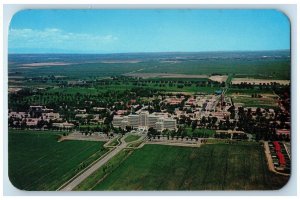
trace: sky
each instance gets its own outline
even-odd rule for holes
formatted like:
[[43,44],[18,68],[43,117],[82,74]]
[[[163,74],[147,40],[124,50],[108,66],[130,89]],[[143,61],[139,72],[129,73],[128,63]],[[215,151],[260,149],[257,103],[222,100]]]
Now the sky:
[[140,52],[192,52],[215,51],[253,51],[290,49],[290,25],[289,20],[282,12],[275,10],[196,10],[183,9],[179,10],[26,10],[16,13],[13,17],[10,24],[8,42],[9,53],[117,53]]

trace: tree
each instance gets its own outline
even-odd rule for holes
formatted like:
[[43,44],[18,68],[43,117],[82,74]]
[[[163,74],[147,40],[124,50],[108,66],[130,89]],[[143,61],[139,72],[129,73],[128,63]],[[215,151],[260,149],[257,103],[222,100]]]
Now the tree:
[[24,119],[21,123],[21,129],[24,130],[27,126],[26,121]]
[[148,134],[147,132],[148,136],[152,136],[157,134],[157,131],[152,127],[151,126],[148,130]]
[[192,131],[194,131],[196,129],[197,125],[197,121],[193,121],[191,125],[192,125]]
[[206,122],[206,119],[204,115],[203,117],[202,117],[200,122],[201,126],[205,126]]
[[235,107],[233,104],[228,110],[230,113],[230,119],[234,119],[235,117]]
[[47,124],[47,128],[49,129],[52,129],[53,127],[53,120],[52,122],[51,118]]
[[261,108],[257,108],[256,111],[256,115],[258,116],[262,116]]
[[9,117],[8,123],[9,127],[14,127],[14,119],[11,117]]
[[130,126],[126,126],[125,128],[127,132],[130,132],[132,129],[132,127]]
[[114,115],[112,114],[108,116],[107,116],[104,121],[104,124],[110,124],[112,122],[113,118]]
[[37,128],[41,129],[45,124],[45,121],[43,120],[39,120],[37,123]]

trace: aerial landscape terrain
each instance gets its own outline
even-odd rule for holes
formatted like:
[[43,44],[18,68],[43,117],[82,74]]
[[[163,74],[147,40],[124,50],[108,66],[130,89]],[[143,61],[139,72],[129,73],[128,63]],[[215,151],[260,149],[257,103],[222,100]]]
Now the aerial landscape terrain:
[[[291,53],[288,46],[269,48],[265,36],[261,41],[262,48],[251,48],[250,44],[241,50],[242,43],[236,42],[233,49],[209,49],[214,44],[209,40],[204,49],[185,49],[182,44],[178,49],[168,43],[156,44],[159,49],[141,51],[138,47],[125,51],[118,51],[117,47],[112,45],[115,50],[111,53],[98,53],[82,52],[80,48],[95,48],[99,46],[106,48],[123,37],[89,35],[85,33],[67,33],[59,29],[28,29],[25,19],[32,17],[31,12],[48,12],[49,17],[53,14],[49,11],[26,11],[20,14],[21,18],[14,18],[11,25],[8,66],[8,176],[13,186],[21,190],[30,191],[140,191],[267,190],[278,190],[285,186],[291,175]],[[126,44],[132,44],[140,32],[134,28]],[[181,33],[178,27],[174,29],[170,28],[173,22],[166,21],[167,31]],[[147,47],[148,31],[141,31],[145,41],[137,40]],[[140,11],[144,17],[132,23],[141,23],[151,11]],[[68,20],[67,11],[54,12],[56,16],[63,16]],[[116,26],[116,31],[123,28],[125,33],[130,32],[126,26]],[[102,11],[102,17],[111,12],[116,15],[117,11]],[[64,44],[69,50],[56,50]],[[277,16],[279,12],[271,11],[269,16]],[[48,22],[46,17],[42,23],[37,23],[40,27]],[[102,41],[102,46],[98,44],[94,47],[93,41]],[[124,11],[122,17],[133,14]],[[169,44],[172,51],[164,49]],[[106,24],[107,31],[113,28]],[[186,37],[188,46],[193,46]],[[179,12],[175,16],[188,14]],[[111,23],[118,23],[110,17]],[[228,11],[228,16],[236,12]],[[175,38],[174,43],[182,41]],[[58,22],[49,27],[58,26]],[[90,18],[88,23],[95,23]],[[224,31],[224,39],[228,32]],[[188,29],[188,36],[192,30]],[[226,46],[226,41],[221,44]]]
[[[10,179],[19,188],[27,190],[55,190],[106,153],[115,149],[123,142],[119,138],[125,138],[124,143],[133,143],[125,146],[112,160],[95,170],[94,174],[80,182],[74,189],[95,190],[178,190],[193,189],[198,190],[247,189],[276,189],[284,185],[288,178],[278,173],[289,173],[289,117],[289,72],[290,60],[288,51],[276,52],[243,52],[198,54],[178,53],[161,55],[143,54],[118,56],[118,65],[115,65],[113,55],[81,55],[82,60],[93,63],[84,63],[73,55],[10,55],[11,66],[9,70],[9,133]],[[273,159],[276,174],[269,171],[265,154],[264,143],[268,141],[279,141],[286,162],[283,168],[276,155]],[[204,68],[202,74],[201,65],[208,60],[213,60],[219,71]],[[171,73],[161,72],[160,62],[167,68],[179,63],[186,66],[184,69],[175,66]],[[73,60],[77,64],[58,66],[51,61],[42,65],[48,58],[64,63]],[[220,63],[231,63],[238,66],[245,65],[230,71]],[[162,123],[162,127],[158,127],[160,118],[169,120],[168,124]],[[278,73],[268,70],[269,65],[279,70],[283,73]],[[78,75],[81,70],[88,71],[83,75]],[[268,142],[269,147],[275,148],[272,142]],[[190,63],[201,66],[195,69]],[[128,63],[134,58],[136,63]],[[111,61],[105,64],[100,60]],[[105,69],[114,69],[108,71],[104,73]],[[265,62],[270,63],[264,68]],[[252,73],[247,73],[250,67]],[[197,61],[196,56],[202,58]]]

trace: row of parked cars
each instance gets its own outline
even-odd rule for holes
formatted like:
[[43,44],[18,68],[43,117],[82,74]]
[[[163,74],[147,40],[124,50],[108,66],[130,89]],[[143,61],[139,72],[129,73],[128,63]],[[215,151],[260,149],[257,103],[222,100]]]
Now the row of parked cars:
[[291,166],[291,162],[290,157],[283,143],[278,141],[273,141],[268,143],[272,159],[275,169],[275,170],[286,173],[290,173]]

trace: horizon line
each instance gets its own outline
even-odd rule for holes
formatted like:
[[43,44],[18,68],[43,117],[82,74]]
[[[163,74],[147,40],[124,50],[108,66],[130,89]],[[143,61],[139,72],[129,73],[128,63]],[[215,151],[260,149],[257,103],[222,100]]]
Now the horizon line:
[[119,54],[145,54],[164,53],[221,53],[225,52],[223,53],[229,52],[227,53],[234,52],[262,52],[281,51],[291,51],[291,49],[274,49],[272,50],[226,50],[208,51],[157,51],[131,52],[125,52],[99,53],[85,52],[79,53],[81,52],[76,53],[68,52],[62,53],[56,52],[58,53],[52,52],[48,52],[38,53],[40,52],[33,53],[35,52],[28,53],[24,52],[16,53],[9,53],[8,51],[8,55],[12,55],[13,54],[17,55],[26,54],[81,54],[92,55],[96,55]]

